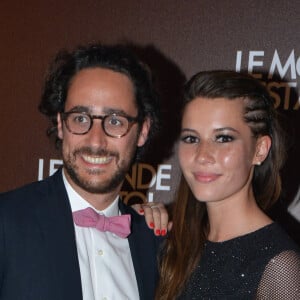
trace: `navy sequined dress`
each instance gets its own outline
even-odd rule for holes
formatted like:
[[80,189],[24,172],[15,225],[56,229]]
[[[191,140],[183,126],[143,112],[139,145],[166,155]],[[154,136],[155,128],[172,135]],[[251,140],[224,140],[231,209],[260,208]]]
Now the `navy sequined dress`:
[[254,232],[223,242],[206,242],[203,254],[199,264],[191,276],[182,294],[178,299],[182,300],[205,299],[270,299],[274,300],[281,299],[300,299],[300,253],[298,247],[276,223],[272,223]]

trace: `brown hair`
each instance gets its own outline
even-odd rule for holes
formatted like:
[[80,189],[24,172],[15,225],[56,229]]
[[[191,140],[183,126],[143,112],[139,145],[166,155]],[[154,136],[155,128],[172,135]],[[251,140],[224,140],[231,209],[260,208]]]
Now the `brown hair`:
[[[255,167],[252,182],[252,186],[257,203],[264,210],[268,209],[279,197],[281,190],[281,182],[279,172],[285,159],[285,153],[283,139],[283,134],[278,122],[277,113],[274,107],[274,102],[267,90],[260,82],[249,75],[232,71],[208,71],[195,74],[187,83],[186,82],[182,114],[186,104],[198,97],[203,97],[212,99],[221,97],[229,100],[238,99],[243,99],[245,105],[244,120],[249,126],[254,137],[266,135],[271,137],[272,145],[268,155],[262,165]],[[172,300],[179,296],[191,274],[199,262],[209,228],[205,203],[197,201],[192,194],[184,178],[182,178],[172,209],[174,224],[166,243],[161,264],[161,276],[156,298],[160,300]]]

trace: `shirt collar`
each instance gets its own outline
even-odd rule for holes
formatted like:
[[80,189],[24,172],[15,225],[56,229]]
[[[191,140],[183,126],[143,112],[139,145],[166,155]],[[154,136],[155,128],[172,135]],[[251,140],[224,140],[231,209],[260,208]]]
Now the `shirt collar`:
[[105,209],[100,211],[96,209],[88,202],[75,191],[68,181],[64,173],[64,169],[63,168],[62,175],[64,184],[66,189],[70,204],[72,212],[84,209],[88,207],[92,208],[100,214],[104,214],[106,216],[116,216],[120,214],[118,206],[118,202],[119,198],[117,195],[116,199]]

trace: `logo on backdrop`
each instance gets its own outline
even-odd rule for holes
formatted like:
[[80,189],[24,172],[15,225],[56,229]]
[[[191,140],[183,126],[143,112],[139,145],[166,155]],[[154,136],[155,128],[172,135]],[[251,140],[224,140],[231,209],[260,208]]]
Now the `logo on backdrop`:
[[[154,195],[155,191],[171,191],[171,178],[172,164],[164,164],[158,165],[156,170],[151,164],[138,163],[132,166],[131,170],[126,176],[124,184],[125,185],[125,189],[121,191],[120,195],[125,203],[135,202],[154,202]],[[56,172],[63,164],[62,160],[54,159],[50,159],[48,162],[43,159],[39,159],[38,168],[38,180],[42,180],[44,177],[50,176]]]
[[[266,83],[268,89],[275,100],[275,106],[284,110],[299,110],[300,102],[300,98],[295,96],[297,93],[297,78],[300,77],[300,57],[295,56],[295,51],[293,50],[287,55],[282,55],[275,49],[274,53],[270,56],[265,54],[265,51],[237,51],[236,58],[236,65],[235,67],[236,71],[240,71],[245,68],[255,77]],[[266,70],[268,74],[263,74]]]

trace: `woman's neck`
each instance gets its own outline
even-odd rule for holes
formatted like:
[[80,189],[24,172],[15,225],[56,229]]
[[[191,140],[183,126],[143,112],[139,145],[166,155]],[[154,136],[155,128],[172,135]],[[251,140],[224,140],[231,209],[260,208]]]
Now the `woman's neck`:
[[258,206],[253,196],[244,200],[240,199],[230,199],[213,203],[207,203],[207,207],[209,222],[209,229],[208,240],[216,242],[221,242],[255,231],[273,222]]

